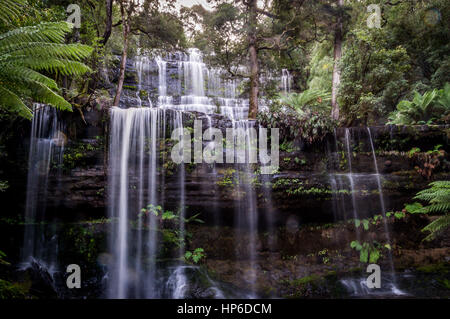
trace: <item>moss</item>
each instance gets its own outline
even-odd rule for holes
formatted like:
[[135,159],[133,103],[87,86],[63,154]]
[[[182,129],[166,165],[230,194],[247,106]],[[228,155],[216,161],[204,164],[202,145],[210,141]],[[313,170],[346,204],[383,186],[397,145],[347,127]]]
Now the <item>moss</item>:
[[66,149],[63,155],[63,169],[68,170],[72,169],[76,167],[86,167],[92,162],[93,162],[92,158],[94,153],[102,149],[104,144],[104,140],[100,137],[96,137],[95,142],[91,143],[86,143],[82,142],[74,143],[68,147]]
[[126,89],[134,91],[137,91],[137,87],[135,86],[127,85],[123,85],[123,88]]
[[422,266],[417,268],[416,270],[420,272],[427,273],[447,273],[450,271],[450,267],[448,264],[440,263],[438,264],[434,264]]
[[139,95],[141,99],[144,98],[148,98],[148,92],[144,90],[140,90],[139,93]]
[[311,283],[312,283],[323,280],[322,279],[322,277],[313,274],[313,275],[308,276],[293,280],[291,283],[291,286],[298,286],[305,285]]
[[15,283],[0,279],[0,299],[23,299],[27,298],[28,290],[28,288],[23,284],[19,283]]

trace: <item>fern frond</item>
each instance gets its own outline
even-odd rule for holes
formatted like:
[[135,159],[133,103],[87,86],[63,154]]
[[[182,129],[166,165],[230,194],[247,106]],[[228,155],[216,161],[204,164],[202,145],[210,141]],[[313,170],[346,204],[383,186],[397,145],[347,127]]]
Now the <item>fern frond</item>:
[[431,186],[439,188],[449,188],[450,190],[450,181],[437,181],[430,183],[430,187]]
[[[71,104],[57,93],[58,87],[56,82],[49,77],[40,73],[42,71],[49,73],[56,73],[64,75],[80,75],[92,70],[80,61],[90,55],[93,49],[88,46],[80,44],[64,44],[65,33],[72,31],[73,25],[66,22],[51,22],[19,28],[0,34],[0,94],[0,106],[11,112],[16,112],[26,118],[32,118],[32,113],[22,100],[30,100],[47,104],[62,110],[72,110]],[[9,0],[0,0],[1,10],[3,5],[15,1]],[[17,7],[11,6],[12,10]]]
[[17,81],[22,82],[35,81],[47,86],[51,89],[57,89],[58,87],[56,82],[52,79],[40,73],[28,68],[20,66],[10,65],[2,65],[2,73],[0,73],[0,79],[6,79],[9,81]]
[[423,211],[425,213],[446,213],[450,211],[450,202],[446,202],[448,203],[438,203],[427,206],[424,207],[419,210]]
[[43,58],[39,59],[29,58],[21,58],[17,59],[11,59],[11,63],[19,65],[38,71],[45,71],[49,73],[58,73],[64,75],[80,75],[93,71],[88,66],[81,62],[64,59],[50,58]]
[[47,87],[38,82],[31,81],[27,84],[31,90],[32,94],[30,94],[34,101],[50,105],[55,107],[58,109],[68,111],[72,111],[72,105],[64,99],[64,98],[57,94]]
[[440,217],[425,227],[422,231],[425,232],[430,232],[430,233],[424,240],[428,241],[434,239],[441,233],[449,227],[450,227],[450,215],[446,213],[446,215]]
[[22,5],[24,4],[24,0],[0,0],[0,20],[2,20],[5,24],[9,24],[12,20],[16,19],[20,16],[22,9]]
[[18,96],[9,90],[1,86],[0,87],[0,105],[8,110],[9,112],[16,113],[25,118],[31,119],[32,117],[32,113],[30,109],[26,106]]
[[18,44],[11,46],[9,46],[7,51],[3,51],[3,47],[0,46],[0,54],[8,54],[12,58],[16,57],[25,56],[36,58],[52,58],[67,59],[79,61],[87,57],[91,54],[93,49],[87,45],[77,44],[68,44],[50,43],[34,42],[30,42],[25,44]]
[[65,34],[71,31],[74,25],[66,22],[48,22],[46,23],[41,23],[37,25],[33,26],[20,27],[0,35],[1,47],[8,47],[23,43],[36,42],[41,42],[64,43],[65,38]]

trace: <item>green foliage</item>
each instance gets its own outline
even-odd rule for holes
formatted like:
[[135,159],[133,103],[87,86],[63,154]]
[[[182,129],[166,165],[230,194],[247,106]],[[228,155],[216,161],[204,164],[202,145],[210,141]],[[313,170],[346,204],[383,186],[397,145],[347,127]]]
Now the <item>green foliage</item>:
[[280,95],[279,97],[281,105],[289,107],[297,111],[301,115],[305,115],[305,108],[319,110],[329,110],[329,103],[331,100],[331,93],[313,89],[309,89],[299,93],[291,93],[287,95]]
[[9,265],[11,264],[3,259],[7,256],[6,255],[4,252],[0,250],[0,265]]
[[234,177],[236,171],[235,169],[229,168],[230,169],[226,169],[223,173],[223,177],[219,179],[216,183],[218,185],[222,187],[231,187],[238,183],[238,179]]
[[28,289],[19,283],[14,283],[4,280],[0,279],[0,299],[25,299],[27,296]]
[[397,106],[397,110],[392,113],[389,117],[390,121],[388,124],[406,125],[423,124],[430,124],[441,121],[439,120],[450,112],[450,85],[448,82],[443,89],[438,91],[437,89],[425,92],[422,96],[419,92],[414,92],[414,98],[410,101],[404,100],[399,102]]
[[369,221],[368,219],[358,220],[360,219],[355,219],[355,227],[357,228],[361,226],[362,225],[364,230],[366,230],[366,232],[369,228]]
[[366,242],[360,243],[359,241],[355,240],[350,243],[350,247],[354,249],[360,253],[360,261],[364,263],[376,263],[381,256],[381,250],[384,248],[391,250],[389,245],[382,246],[382,245],[375,241],[372,243]]
[[402,93],[407,87],[406,74],[410,67],[409,57],[406,49],[401,46],[392,47],[386,43],[389,38],[384,28],[379,30],[369,29],[365,26],[349,32],[345,50],[341,62],[342,73],[339,94],[339,101],[342,111],[342,115],[346,125],[354,125],[358,123],[376,123],[377,118],[386,116],[396,103]]
[[[138,215],[141,223],[134,222],[134,226],[140,225],[146,229],[150,226],[150,215],[157,216],[157,225],[155,225],[155,229],[161,236],[163,244],[161,252],[163,254],[173,251],[176,248],[181,248],[186,246],[192,236],[189,232],[180,230],[180,223],[183,222],[185,226],[194,223],[203,223],[205,222],[197,217],[201,214],[195,214],[188,218],[182,217],[180,213],[182,208],[177,212],[165,210],[159,205],[148,204],[144,209],[143,207]],[[186,252],[185,260],[191,259],[196,263],[205,256],[203,249],[197,249],[192,252]]]
[[65,44],[65,35],[71,31],[73,26],[65,22],[43,22],[37,25],[17,28],[0,35],[0,72],[0,107],[10,112],[16,113],[25,118],[32,118],[32,111],[26,106],[27,101],[39,102],[51,105],[63,110],[71,110],[71,104],[58,94],[58,85],[53,79],[41,72],[73,76],[83,74],[91,70],[80,61],[91,54],[92,48],[79,44]]
[[[418,192],[414,199],[429,203],[421,208],[418,203],[410,205],[409,210],[411,210],[410,206],[414,205],[411,213],[437,214],[442,215],[425,227],[422,231],[430,233],[424,240],[430,240],[434,239],[444,231],[450,227],[450,181],[437,181],[430,184],[430,188]],[[405,206],[405,208],[408,212],[408,209]]]
[[313,49],[311,54],[310,67],[310,75],[308,83],[309,88],[313,90],[318,90],[327,92],[331,92],[332,88],[332,75],[333,67],[334,63],[332,55],[332,46],[330,42],[324,42],[320,44],[317,44]]
[[419,203],[415,202],[417,203],[410,204],[406,204],[404,209],[405,209],[406,212],[412,214],[421,212],[421,210],[423,207],[423,205]]
[[[299,111],[281,104],[277,101],[271,104],[268,111],[263,111],[258,114],[258,119],[262,125],[268,128],[278,128],[280,131],[280,140],[291,141],[299,138],[309,144],[322,141],[328,133],[332,133],[336,125],[336,123],[331,118],[328,111],[324,108],[322,108],[316,104],[313,108],[307,108],[299,109]],[[297,103],[304,99],[302,97],[297,98],[293,98]],[[298,96],[300,95],[291,95],[291,97]],[[316,111],[314,108],[315,107],[319,108]]]
[[68,170],[72,169],[76,167],[85,167],[89,165],[91,161],[93,154],[97,151],[102,147],[102,141],[99,139],[92,143],[88,143],[82,142],[71,143],[70,146],[65,149],[63,156],[63,168]]
[[410,158],[415,157],[413,156],[421,151],[420,148],[416,147],[412,148],[409,152],[408,150],[408,157]]
[[9,186],[8,181],[0,181],[0,192],[2,192],[7,191],[5,190],[9,188]]
[[[414,91],[422,93],[443,87],[445,83],[450,81],[449,67],[450,63],[450,48],[448,34],[450,15],[450,3],[445,0],[413,1],[398,1],[393,5],[386,5],[381,1],[375,1],[382,5],[383,14],[382,28],[367,29],[367,6],[375,2],[368,0],[363,0],[351,3],[352,9],[352,17],[344,45],[343,56],[340,64],[342,72],[339,99],[343,121],[347,124],[370,123],[368,124],[384,123],[390,112],[394,111],[397,104],[403,99],[411,99]],[[429,24],[426,20],[430,10],[439,12],[439,19]]]
[[206,257],[206,255],[203,248],[197,248],[193,251],[186,251],[185,254],[184,258],[186,262],[192,261],[197,264],[200,261]]

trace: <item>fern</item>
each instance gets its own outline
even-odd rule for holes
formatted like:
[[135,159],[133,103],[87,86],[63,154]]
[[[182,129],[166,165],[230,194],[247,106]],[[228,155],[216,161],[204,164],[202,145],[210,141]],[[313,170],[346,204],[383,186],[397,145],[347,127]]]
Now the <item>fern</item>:
[[428,203],[428,205],[417,209],[414,211],[415,213],[434,214],[444,215],[439,217],[434,221],[425,227],[422,231],[430,233],[424,240],[431,240],[435,238],[450,226],[450,181],[437,181],[430,184],[430,188],[418,192],[414,198]]
[[422,231],[431,233],[424,239],[427,240],[432,240],[437,237],[438,234],[440,234],[450,226],[450,215],[446,213],[446,215],[440,217],[425,227]]
[[0,20],[6,24],[7,24],[12,20],[17,19],[20,15],[24,4],[24,0],[0,0]]
[[427,91],[422,95],[415,91],[412,101],[403,100],[398,103],[397,108],[389,117],[390,121],[388,124],[406,125],[421,124],[430,124],[443,117],[450,112],[450,84],[448,83],[440,90],[435,89],[431,91]]
[[282,95],[278,97],[281,103],[295,110],[300,113],[304,113],[306,107],[312,108],[326,102],[329,102],[331,99],[331,94],[327,92],[316,90],[309,89],[304,91],[300,93],[293,93],[286,95]]
[[[7,111],[16,113],[24,118],[32,118],[31,109],[26,105],[26,101],[40,102],[51,105],[62,110],[72,110],[71,104],[59,95],[59,89],[57,83],[50,77],[41,73],[76,76],[91,71],[89,67],[80,62],[92,53],[92,48],[88,46],[79,44],[65,44],[65,35],[73,29],[72,24],[65,22],[48,22],[32,26],[16,28],[0,35],[0,94],[0,107]],[[7,21],[16,18],[20,13],[24,2],[13,0],[0,0],[0,20]]]

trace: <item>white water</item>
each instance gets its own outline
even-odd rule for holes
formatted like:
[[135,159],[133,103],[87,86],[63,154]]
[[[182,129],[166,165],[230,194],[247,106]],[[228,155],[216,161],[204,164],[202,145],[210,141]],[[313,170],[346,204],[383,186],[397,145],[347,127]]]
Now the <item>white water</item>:
[[[384,230],[386,238],[386,243],[392,246],[391,243],[389,227],[388,227],[386,215],[386,211],[383,193],[381,181],[381,176],[379,172],[376,156],[375,150],[372,137],[371,131],[369,127],[367,127],[370,145],[374,163],[375,170],[379,196],[381,209],[381,214],[384,218],[383,217],[383,222]],[[397,292],[400,290],[396,288],[396,279],[394,265],[392,255],[390,251],[388,253],[389,261],[393,279],[392,284]]]
[[[349,172],[345,174],[333,173],[330,179],[333,192],[333,202],[335,213],[340,212],[345,215],[347,209],[344,195],[338,192],[345,189],[345,184],[341,177],[346,177],[351,193],[352,213],[354,219],[362,219],[370,217],[375,214],[380,214],[385,217],[386,209],[383,193],[381,179],[382,177],[379,171],[371,131],[367,127],[368,137],[368,143],[370,147],[372,155],[374,172],[366,173],[353,173],[352,160],[352,149],[351,145],[352,141],[351,133],[349,129],[345,129],[344,145],[347,161],[347,165]],[[396,277],[391,253],[386,251],[382,252],[387,255],[389,264],[389,270],[381,269],[388,274],[389,278],[385,278],[382,289],[369,289],[366,285],[366,277],[362,278],[352,278],[342,279],[341,282],[352,295],[357,297],[391,295],[400,295],[405,294],[396,287]],[[379,206],[358,200],[356,195],[364,189],[369,194],[370,190],[377,191],[379,196]],[[386,243],[391,244],[389,229],[387,223],[387,219],[383,218],[384,235],[386,236]],[[355,229],[356,239],[361,241],[361,226]],[[339,149],[337,139],[335,132],[335,143],[336,153]],[[334,215],[338,218],[342,217]]]
[[[148,82],[148,73],[150,69],[151,59],[146,56],[138,56],[135,61],[135,65],[138,78],[138,83],[136,95],[140,107],[144,106],[143,105],[143,102],[141,98],[141,92],[146,91],[144,90],[143,89],[143,84]],[[148,94],[145,102],[145,106],[152,106],[152,103]]]
[[58,118],[58,113],[55,108],[41,104],[34,104],[30,140],[26,197],[24,241],[21,254],[21,262],[18,270],[32,269],[36,276],[44,276],[48,280],[47,284],[51,285],[56,293],[59,293],[55,280],[55,275],[58,271],[57,257],[58,253],[58,238],[56,234],[56,225],[49,223],[50,217],[46,216],[48,212],[46,206],[48,191],[48,180],[51,173],[60,176],[62,167],[64,148],[66,141],[63,124]]
[[[356,192],[353,174],[352,171],[352,159],[351,144],[350,133],[349,129],[345,129],[345,141],[347,152],[347,157],[349,172],[347,176],[349,180],[350,184],[350,188],[352,200],[352,206],[353,218],[355,219],[359,219],[358,210],[356,202]],[[358,226],[355,230],[357,237],[358,242],[360,239],[360,231]]]
[[[157,261],[162,245],[159,234],[159,220],[152,214],[145,216],[138,216],[141,209],[149,204],[163,206],[165,179],[162,165],[166,160],[160,152],[158,141],[165,138],[165,129],[168,125],[171,129],[183,127],[182,111],[202,112],[207,121],[207,126],[212,127],[212,115],[217,114],[225,115],[231,120],[235,129],[241,129],[244,133],[242,141],[248,151],[243,157],[250,157],[250,146],[255,147],[256,137],[250,134],[254,124],[246,120],[248,111],[248,100],[239,98],[239,81],[227,79],[224,71],[216,68],[208,68],[203,61],[201,53],[196,49],[190,49],[187,54],[176,54],[176,60],[169,60],[159,56],[154,59],[158,72],[158,90],[157,107],[146,107],[121,109],[116,107],[111,110],[110,125],[109,174],[109,216],[113,219],[110,242],[112,261],[109,268],[108,298],[185,298],[190,288],[190,280],[185,272],[189,269],[181,260],[185,252],[184,244],[178,248],[178,260],[170,265],[171,272],[167,273],[167,266]],[[255,176],[250,165],[243,163],[235,166],[239,189],[246,198],[235,202],[237,240],[246,242],[246,255],[250,265],[250,271],[245,279],[253,296],[255,297],[257,236],[258,217],[255,191],[251,182]],[[177,167],[179,203],[171,203],[179,208],[179,240],[184,241],[186,227],[184,223],[185,211],[185,173],[184,164]],[[136,64],[139,94],[142,89],[150,87],[150,60],[145,57],[138,57]],[[176,84],[169,87],[168,75],[178,77]],[[138,106],[151,106],[151,103],[143,103],[139,97]],[[212,164],[213,178],[218,177],[215,165]],[[217,287],[212,287],[218,297],[223,295]],[[214,211],[214,203],[210,206]],[[216,202],[212,196],[211,201]]]
[[39,223],[45,219],[46,211],[46,203],[48,184],[48,177],[54,165],[57,174],[60,174],[63,156],[65,141],[65,136],[63,132],[63,125],[58,119],[58,114],[55,108],[41,104],[34,104],[33,107],[34,116],[32,122],[29,153],[27,187],[25,217],[26,227],[25,225],[24,243],[22,253],[22,261],[40,260],[44,263],[51,264],[56,261],[57,244],[54,236],[45,237],[44,232],[39,230]]
[[283,91],[286,95],[287,94],[291,92],[291,87],[292,77],[287,69],[282,69],[282,75],[281,79]]

